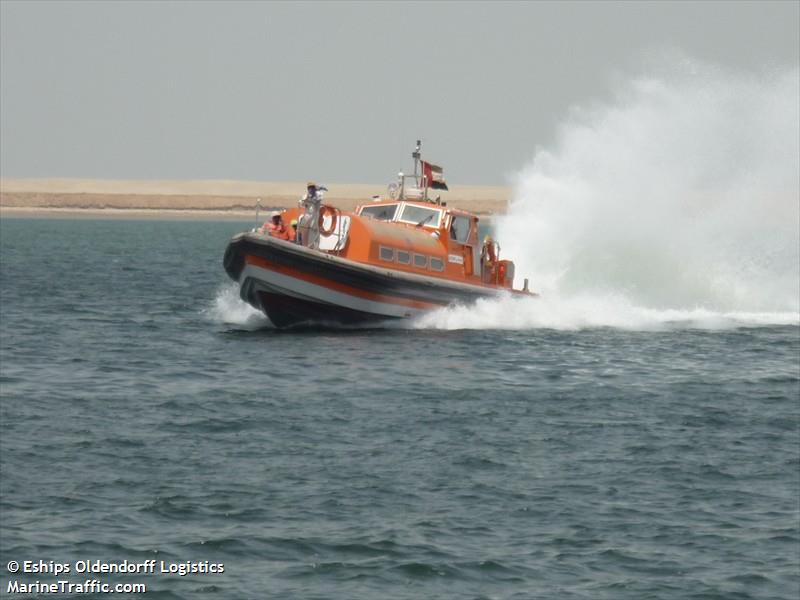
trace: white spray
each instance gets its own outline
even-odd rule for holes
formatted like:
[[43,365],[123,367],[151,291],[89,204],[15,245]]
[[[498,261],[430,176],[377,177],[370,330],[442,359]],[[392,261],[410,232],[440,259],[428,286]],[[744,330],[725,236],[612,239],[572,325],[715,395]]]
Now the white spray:
[[231,282],[220,287],[211,305],[202,311],[204,315],[212,321],[252,330],[270,326],[270,322],[265,315],[240,299],[238,284]]
[[613,104],[573,110],[554,150],[538,150],[531,165],[518,176],[509,214],[499,220],[496,231],[505,257],[515,260],[518,285],[526,275],[543,298],[510,305],[511,300],[481,303],[474,309],[440,311],[416,324],[425,327],[574,328],[600,326],[647,329],[667,325],[717,327],[745,324],[797,324],[800,319],[800,80],[797,68],[756,75],[726,73],[711,67],[685,61],[668,75],[642,77],[625,84]]

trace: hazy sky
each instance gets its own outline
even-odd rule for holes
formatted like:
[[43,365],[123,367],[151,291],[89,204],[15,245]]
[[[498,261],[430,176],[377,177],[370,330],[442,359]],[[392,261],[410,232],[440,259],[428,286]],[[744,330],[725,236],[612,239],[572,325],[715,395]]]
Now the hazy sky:
[[646,73],[648,58],[664,49],[732,69],[753,70],[797,65],[800,60],[800,2],[556,2],[514,3],[446,2],[442,3],[114,2],[0,2],[0,173],[4,177],[81,177],[123,179],[228,179],[380,183],[409,166],[414,139],[423,138],[425,156],[444,167],[449,183],[501,184],[531,160],[538,145],[548,147],[571,105],[611,98],[616,78]]

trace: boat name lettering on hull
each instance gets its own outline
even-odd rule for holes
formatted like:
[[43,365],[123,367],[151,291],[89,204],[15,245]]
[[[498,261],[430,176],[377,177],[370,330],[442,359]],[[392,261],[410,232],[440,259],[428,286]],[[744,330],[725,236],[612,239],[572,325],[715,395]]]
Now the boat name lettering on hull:
[[463,264],[464,260],[463,256],[451,254],[449,254],[448,257],[448,262],[456,264]]

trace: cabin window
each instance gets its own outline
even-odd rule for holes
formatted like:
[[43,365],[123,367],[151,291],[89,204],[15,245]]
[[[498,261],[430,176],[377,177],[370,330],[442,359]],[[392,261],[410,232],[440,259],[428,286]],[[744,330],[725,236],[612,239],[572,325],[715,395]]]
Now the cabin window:
[[381,246],[379,252],[380,259],[386,261],[394,261],[394,249]]
[[397,253],[397,262],[403,264],[411,264],[411,256],[410,252],[406,251],[398,250]]
[[377,220],[388,221],[392,221],[394,218],[399,204],[390,204],[388,205],[371,205],[362,207],[359,214],[363,216],[368,216]]
[[441,214],[441,210],[408,204],[404,207],[399,219],[400,221],[413,224],[419,226],[425,226],[437,228],[440,226]]
[[419,268],[423,268],[423,269],[427,267],[427,257],[419,254],[414,254],[414,266]]
[[444,271],[444,264],[443,260],[439,258],[431,257],[430,262],[430,266],[431,270],[436,271]]
[[453,216],[451,221],[450,230],[450,238],[462,244],[466,244],[469,238],[470,228],[470,218],[465,216]]

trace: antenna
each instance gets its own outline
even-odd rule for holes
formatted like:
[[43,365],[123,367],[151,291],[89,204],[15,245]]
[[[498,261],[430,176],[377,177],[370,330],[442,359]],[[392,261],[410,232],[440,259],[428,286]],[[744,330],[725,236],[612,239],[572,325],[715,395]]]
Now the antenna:
[[419,179],[418,168],[420,160],[420,156],[421,140],[416,140],[416,146],[414,152],[412,153],[412,157],[414,160],[414,173],[415,183],[417,187],[420,187],[420,183]]

